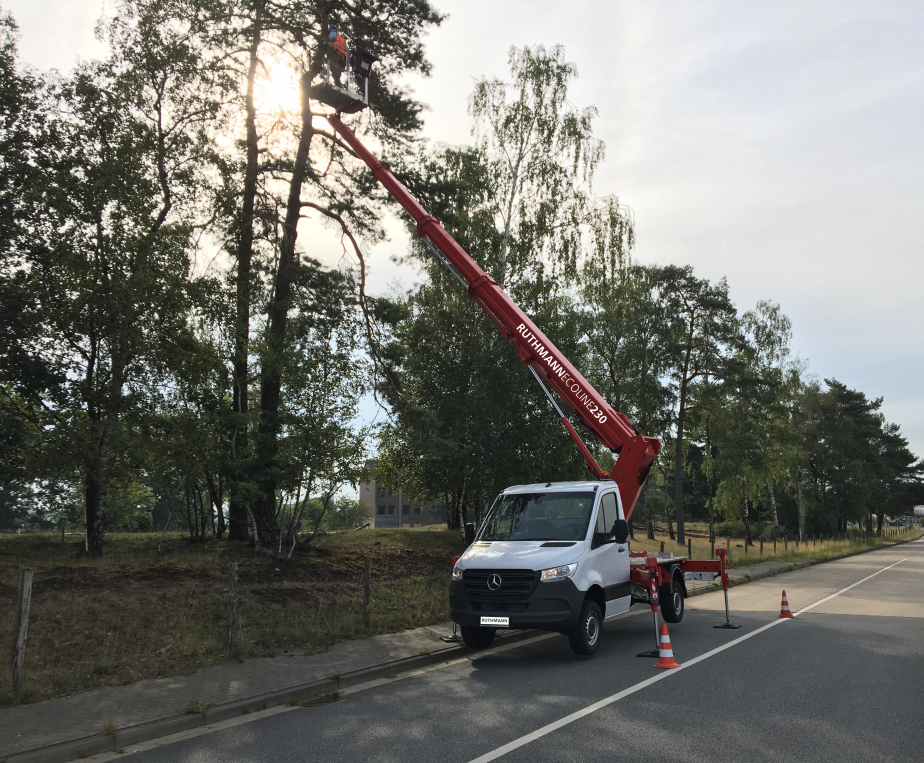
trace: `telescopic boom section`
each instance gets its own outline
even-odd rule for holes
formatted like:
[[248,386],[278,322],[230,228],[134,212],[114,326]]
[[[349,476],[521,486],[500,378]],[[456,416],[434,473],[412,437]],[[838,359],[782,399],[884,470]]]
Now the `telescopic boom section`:
[[630,517],[661,444],[660,438],[638,436],[626,415],[615,411],[498,285],[459,245],[433,217],[429,215],[393,174],[369,152],[350,129],[336,116],[328,116],[331,126],[369,167],[376,178],[413,218],[418,226],[418,236],[427,238],[468,284],[468,292],[517,349],[520,361],[534,370],[540,380],[552,388],[592,431],[602,444],[618,455],[612,473],[608,474],[600,468],[566,416],[561,416],[563,424],[598,479],[611,478],[617,483],[626,517]]

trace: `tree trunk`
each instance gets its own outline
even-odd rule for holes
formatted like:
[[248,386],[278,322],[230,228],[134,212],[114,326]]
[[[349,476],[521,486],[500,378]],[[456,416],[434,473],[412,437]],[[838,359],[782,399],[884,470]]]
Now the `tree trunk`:
[[252,262],[254,209],[257,190],[259,146],[255,120],[254,89],[262,32],[262,0],[256,0],[245,101],[246,117],[246,163],[237,256],[236,308],[233,393],[233,439],[229,509],[229,540],[246,540],[248,536],[247,523],[247,508],[241,485],[246,479],[244,462],[248,454],[248,412],[250,304],[251,266]]
[[884,519],[884,511],[880,510],[877,514],[877,537],[882,538],[882,531]]
[[463,542],[465,538],[465,526],[468,521],[467,500],[468,502],[467,487],[467,473],[463,472],[463,478],[459,501],[459,506],[460,530]]
[[772,482],[768,482],[767,486],[771,501],[773,517],[775,540],[779,540],[780,536],[780,531],[777,506],[775,499],[775,495]]
[[483,523],[485,512],[485,501],[480,497],[473,500],[474,516],[475,526],[480,528]]
[[[709,538],[710,544],[714,546],[715,540],[714,515],[714,499],[713,482],[714,466],[710,470],[710,475],[707,479],[708,491]],[[707,415],[706,422],[706,454],[711,457],[712,456],[711,445],[711,438],[709,417]]]
[[797,487],[797,505],[800,540],[803,543],[807,543],[807,536],[805,528],[805,517],[803,505],[801,485],[801,473],[797,471],[797,477],[796,481]]
[[99,422],[99,441],[93,462],[85,472],[86,531],[87,535],[86,546],[87,553],[92,557],[102,557],[106,526],[108,484],[111,458],[111,435],[109,421]]
[[669,536],[671,540],[676,540],[675,532],[670,509],[670,503],[668,499],[667,482],[665,478],[665,483],[664,498],[665,504],[666,524],[667,522]]
[[302,126],[287,199],[283,236],[281,244],[272,300],[268,308],[268,323],[262,369],[261,400],[261,420],[259,431],[256,481],[260,485],[261,498],[253,513],[262,546],[275,545],[278,528],[275,518],[278,456],[278,440],[281,428],[279,417],[279,409],[287,327],[293,284],[299,266],[295,253],[298,223],[301,215],[301,189],[307,173],[311,142],[314,134],[309,94],[311,79],[307,73],[301,77]]
[[446,517],[447,529],[450,530],[455,529],[457,525],[454,524],[455,517],[454,513],[455,501],[454,495],[447,490],[444,494],[444,504],[446,512]]
[[220,541],[227,529],[223,510],[224,498],[224,484],[222,478],[219,476],[215,505],[215,509],[217,513],[218,526],[217,527],[217,536]]
[[677,539],[680,544],[685,544],[684,529],[684,516],[682,483],[683,461],[683,442],[686,408],[686,399],[689,381],[688,377],[695,325],[695,316],[691,314],[686,350],[680,383],[677,426],[677,432],[675,448],[675,508],[677,521],[678,535]]
[[650,483],[646,482],[645,495],[645,503],[646,523],[647,539],[651,540],[655,540],[652,511],[650,499]]
[[[512,216],[517,193],[517,188],[519,181],[519,173],[522,157],[520,153],[513,171],[513,176],[505,223],[504,234],[502,242],[501,262],[499,275],[497,282],[501,289],[505,289],[508,258],[508,252],[510,231],[512,224]],[[492,332],[491,336],[492,340],[494,336]]]
[[873,534],[873,528],[872,513],[869,509],[866,516],[866,535],[869,539]]
[[709,539],[711,544],[715,544],[714,499],[711,483],[710,480],[709,487],[708,504],[709,526]]
[[749,516],[747,491],[746,474],[746,468],[742,477],[743,495],[743,511],[745,530],[745,546],[752,545]]

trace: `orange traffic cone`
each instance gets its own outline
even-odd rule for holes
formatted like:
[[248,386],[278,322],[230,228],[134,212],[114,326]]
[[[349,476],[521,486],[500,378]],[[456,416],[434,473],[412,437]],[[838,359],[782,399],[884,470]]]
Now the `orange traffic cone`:
[[660,640],[660,644],[659,661],[652,667],[659,668],[663,668],[667,669],[680,668],[679,664],[675,662],[666,624],[662,624],[662,630]]
[[792,618],[793,616],[790,609],[787,597],[785,590],[783,590],[782,595],[781,611],[778,618]]

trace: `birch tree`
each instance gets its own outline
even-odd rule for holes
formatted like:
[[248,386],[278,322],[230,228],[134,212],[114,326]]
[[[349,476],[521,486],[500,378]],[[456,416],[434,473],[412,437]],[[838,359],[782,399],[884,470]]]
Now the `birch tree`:
[[598,112],[592,105],[578,110],[568,102],[568,85],[577,75],[576,66],[566,61],[563,46],[511,48],[508,57],[511,79],[483,78],[477,81],[469,103],[469,112],[475,120],[473,131],[477,145],[487,157],[492,182],[495,223],[501,236],[499,260],[492,271],[496,281],[504,289],[512,278],[533,277],[543,272],[545,262],[552,265],[552,275],[560,272],[564,278],[575,278],[582,255],[581,224],[588,222],[592,205],[591,188],[594,172],[604,155],[604,145],[592,135],[592,123]]
[[729,298],[727,282],[723,279],[715,285],[695,276],[691,267],[667,266],[663,272],[664,285],[662,292],[673,326],[671,346],[673,361],[670,373],[677,390],[676,428],[674,442],[674,489],[678,544],[685,545],[683,489],[682,485],[684,442],[687,411],[687,400],[691,384],[705,376],[722,377],[725,354],[734,339],[736,311]]

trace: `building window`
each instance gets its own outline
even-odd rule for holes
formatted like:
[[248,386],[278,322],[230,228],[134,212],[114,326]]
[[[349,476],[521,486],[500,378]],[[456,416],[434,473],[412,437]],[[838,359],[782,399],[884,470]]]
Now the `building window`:
[[421,515],[421,509],[419,506],[415,506],[414,509],[414,514],[417,515]]
[[395,508],[393,505],[389,505],[391,506],[388,506],[387,513],[390,514],[394,514],[395,512]]
[[385,509],[384,505],[379,505],[377,508],[377,513],[381,515],[385,513]]
[[409,505],[404,505],[402,508],[402,513],[405,515],[409,515]]

